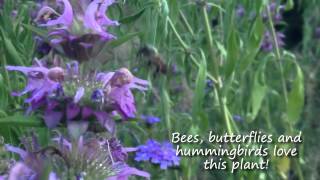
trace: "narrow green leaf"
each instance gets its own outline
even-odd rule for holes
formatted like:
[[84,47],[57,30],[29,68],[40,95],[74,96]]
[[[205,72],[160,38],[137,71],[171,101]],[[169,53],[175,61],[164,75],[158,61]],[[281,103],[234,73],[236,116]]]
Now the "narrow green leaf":
[[10,126],[14,127],[18,126],[27,127],[43,127],[44,125],[42,121],[36,117],[32,116],[18,115],[12,115],[14,116],[9,116],[4,118],[0,118],[0,126]]
[[12,61],[16,63],[14,64],[20,65],[24,65],[24,63],[21,56],[20,57],[20,53],[17,50],[16,48],[11,41],[5,34],[2,30],[1,32],[3,41],[6,51],[12,60]]
[[[206,80],[206,76],[207,70],[205,57],[203,53],[201,54],[203,54],[202,57],[203,57],[201,62],[199,66],[198,75],[197,73],[196,83],[193,100],[192,109],[192,116],[194,120],[197,120],[201,118],[202,117],[200,117],[203,111],[203,105],[205,94]],[[206,122],[202,122],[202,121],[199,123],[204,124],[209,124]]]
[[232,30],[228,39],[227,44],[227,60],[225,68],[226,68],[225,71],[226,78],[230,77],[230,76],[234,71],[237,63],[239,52],[240,46],[240,42],[236,31],[234,30]]
[[268,89],[265,83],[264,71],[264,67],[265,63],[261,64],[259,68],[255,74],[254,79],[251,95],[250,105],[251,109],[251,112],[248,117],[249,122],[254,121],[257,116],[259,112],[264,98],[267,92],[267,88]]
[[243,57],[241,58],[240,71],[241,72],[242,72],[250,66],[260,49],[260,43],[263,37],[264,25],[261,17],[257,17],[255,21],[252,26],[251,30],[248,37],[248,41],[245,45],[246,47],[244,48],[245,50]]
[[299,119],[303,109],[304,105],[304,76],[302,71],[298,64],[296,64],[296,77],[293,82],[292,89],[289,93],[288,96],[287,113],[288,119],[290,123],[295,124]]
[[44,30],[40,28],[38,28],[29,24],[20,23],[23,25],[21,26],[23,26],[27,29],[42,37],[45,37],[47,33],[46,30]]
[[142,9],[136,13],[132,15],[125,17],[119,20],[120,23],[122,24],[126,24],[131,23],[135,21],[144,13],[145,9],[144,7],[143,9]]
[[117,39],[110,42],[109,45],[109,46],[114,48],[115,47],[119,46],[124,43],[130,40],[134,37],[141,34],[141,32],[133,32],[135,33],[130,33]]

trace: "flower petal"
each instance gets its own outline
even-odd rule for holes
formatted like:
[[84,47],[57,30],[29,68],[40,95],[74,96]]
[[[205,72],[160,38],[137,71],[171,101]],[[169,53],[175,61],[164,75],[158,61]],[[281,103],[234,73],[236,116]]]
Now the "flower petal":
[[85,92],[85,89],[83,87],[79,87],[74,97],[74,103],[78,103],[81,99],[83,96]]
[[103,8],[104,10],[108,9],[106,8],[114,2],[109,0],[103,0],[101,3],[101,0],[95,0],[91,2],[86,10],[84,18],[84,25],[89,29],[90,29],[96,33],[97,33],[104,37],[108,40],[115,39],[115,37],[104,30],[103,25],[106,25],[108,24],[106,22],[112,23],[107,25],[111,25],[112,24],[117,24],[105,18],[105,14],[104,17],[98,18],[99,19],[98,21],[96,17],[98,13],[99,16],[99,8],[100,8],[102,12]]
[[44,114],[44,119],[45,123],[48,128],[53,128],[57,126],[60,122],[63,116],[63,113],[58,111],[47,110]]
[[103,127],[105,127],[111,134],[115,133],[115,123],[113,119],[105,112],[94,112],[95,115],[97,119]]
[[[73,12],[72,7],[69,1],[67,0],[57,0],[57,2],[61,2],[62,1],[64,5],[64,9],[63,14],[58,17],[58,18],[53,20],[49,20],[46,24],[42,24],[42,26],[48,26],[61,25],[70,26],[72,24],[73,18]],[[44,7],[47,9],[41,9],[39,12],[38,17],[42,15],[49,7]]]
[[67,109],[66,111],[67,119],[70,120],[76,117],[80,112],[80,107],[75,104],[72,103],[67,105]]
[[27,153],[27,152],[20,148],[16,147],[6,144],[5,147],[6,150],[12,152],[19,154],[22,160],[25,160],[26,159],[28,154]]

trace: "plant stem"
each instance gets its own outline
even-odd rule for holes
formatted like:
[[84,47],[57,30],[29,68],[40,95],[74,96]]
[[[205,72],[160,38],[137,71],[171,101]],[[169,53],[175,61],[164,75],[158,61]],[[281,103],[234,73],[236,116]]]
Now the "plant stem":
[[190,33],[193,38],[194,36],[194,32],[187,20],[185,16],[181,10],[180,9],[179,13],[183,23],[186,27]]
[[286,104],[288,101],[288,96],[286,84],[284,77],[283,64],[282,66],[281,57],[279,46],[279,44],[277,38],[276,33],[273,22],[271,13],[269,7],[267,7],[267,11],[269,23],[271,29],[272,37],[274,42],[276,55],[277,60],[278,60],[280,72],[281,75],[282,87],[285,100]]
[[[284,77],[284,75],[283,66],[281,61],[281,57],[278,40],[277,41],[276,33],[273,22],[271,13],[269,7],[267,7],[267,11],[269,23],[272,33],[272,35],[275,47],[276,54],[277,60],[278,58],[279,67],[281,75],[281,79],[282,83],[283,92],[286,104],[287,106],[288,100],[288,94],[286,84]],[[298,174],[298,178],[301,180],[303,180],[304,179],[303,174],[299,163],[296,159],[294,160],[293,160]],[[289,132],[292,133],[292,127],[293,126],[289,125]]]
[[213,65],[214,66],[213,69],[214,78],[218,80],[218,86],[215,88],[214,89],[216,97],[218,98],[220,110],[226,124],[227,130],[229,134],[233,134],[233,132],[229,116],[228,115],[228,109],[226,103],[226,97],[223,97],[220,93],[222,85],[219,75],[219,61],[218,61],[214,58],[213,47],[213,39],[211,33],[211,29],[207,12],[206,6],[204,4],[202,7],[202,12],[205,23],[205,30],[208,43],[209,57],[208,59],[212,59]]
[[[190,49],[188,45],[184,42],[179,34],[176,29],[171,19],[169,18],[171,17],[167,17],[167,22],[168,20],[169,25],[173,32],[175,37],[177,38],[179,43],[185,51],[186,53],[190,53]],[[191,54],[189,54],[189,56],[192,62],[193,62],[199,69],[200,65],[197,61],[195,57]],[[217,84],[218,82],[211,74],[207,73],[208,78],[212,80],[213,82]]]

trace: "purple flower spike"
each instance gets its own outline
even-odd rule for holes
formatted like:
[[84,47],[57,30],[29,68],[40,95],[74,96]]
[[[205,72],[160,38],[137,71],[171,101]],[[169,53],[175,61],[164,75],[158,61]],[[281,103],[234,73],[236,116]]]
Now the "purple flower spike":
[[114,3],[114,0],[93,0],[89,5],[85,13],[84,20],[84,25],[88,28],[104,37],[106,40],[115,39],[115,36],[106,32],[104,26],[116,26],[120,24],[116,21],[113,21],[108,18],[105,14],[107,7]]
[[58,17],[57,19],[49,20],[44,24],[40,24],[43,26],[47,26],[62,25],[67,26],[67,27],[71,25],[73,20],[73,12],[72,7],[69,1],[67,0],[57,0],[57,4],[59,2],[63,2],[64,6],[64,9],[63,14],[59,15],[56,11],[51,8],[47,6],[43,7],[39,12],[37,17],[36,20],[38,20],[44,15],[48,13],[52,13],[56,15],[58,15]]

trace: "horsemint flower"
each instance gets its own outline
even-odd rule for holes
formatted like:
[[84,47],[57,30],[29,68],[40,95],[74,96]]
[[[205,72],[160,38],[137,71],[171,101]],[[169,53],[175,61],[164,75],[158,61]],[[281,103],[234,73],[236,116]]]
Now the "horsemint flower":
[[77,120],[85,121],[95,117],[100,123],[104,127],[110,132],[114,133],[115,128],[115,124],[112,118],[113,111],[121,115],[123,119],[134,118],[136,111],[134,97],[130,89],[138,89],[142,91],[146,90],[148,85],[147,81],[138,78],[132,75],[128,69],[122,68],[114,72],[104,73],[97,73],[85,76],[80,74],[77,61],[67,64],[66,70],[60,67],[49,68],[42,66],[25,67],[21,66],[6,66],[7,70],[13,70],[23,72],[28,78],[28,82],[26,88],[20,93],[13,94],[19,96],[29,93],[31,95],[25,101],[30,104],[28,112],[41,108],[44,110],[44,118],[46,125],[50,128],[55,127],[63,118],[70,122]]
[[[36,147],[29,144],[38,144],[36,138],[34,138],[30,141],[24,141],[25,149],[23,149],[9,145],[5,146],[8,151],[19,154],[21,159],[13,166],[8,174],[9,180],[24,179],[30,180],[37,179],[46,179],[53,180],[60,179],[59,177],[70,179],[86,179],[90,177],[90,179],[120,180],[124,180],[133,175],[144,177],[149,179],[150,177],[149,173],[137,169],[129,166],[126,164],[127,156],[126,148],[122,147],[118,140],[114,138],[109,138],[88,137],[81,136],[78,140],[72,143],[61,136],[60,136],[53,139],[52,145],[44,148]],[[52,171],[47,176],[46,174],[48,170]]]
[[137,161],[150,161],[155,164],[159,164],[161,169],[166,169],[169,167],[174,166],[178,166],[181,159],[177,156],[172,144],[168,142],[165,142],[161,143],[151,139],[149,139],[146,143],[145,145],[141,145],[137,147],[137,149],[135,159]]
[[[65,55],[72,59],[83,60],[87,60],[91,57],[93,57],[99,53],[105,43],[115,38],[116,37],[106,31],[107,27],[112,26],[117,26],[120,24],[116,21],[110,20],[106,15],[107,8],[114,3],[114,0],[83,0],[79,1],[75,0],[57,0],[57,8],[53,9],[53,7],[45,6],[40,9],[35,20],[40,26],[49,28],[48,37],[50,44],[56,51]],[[63,12],[59,13],[54,9],[59,9],[59,4],[61,7],[61,1],[63,5]]]

